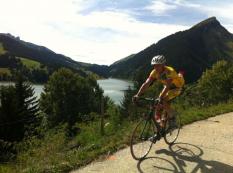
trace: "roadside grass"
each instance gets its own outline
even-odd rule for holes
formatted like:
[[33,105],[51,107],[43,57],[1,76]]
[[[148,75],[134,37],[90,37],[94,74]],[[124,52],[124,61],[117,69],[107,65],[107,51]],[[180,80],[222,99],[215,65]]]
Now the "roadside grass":
[[2,55],[6,53],[7,51],[4,49],[3,44],[4,43],[0,42],[0,55]]
[[107,156],[116,151],[127,146],[130,138],[131,130],[133,126],[133,123],[126,123],[119,125],[119,129],[118,131],[112,127],[111,122],[105,129],[105,134],[106,135],[102,136],[99,131],[100,127],[99,122],[94,122],[87,124],[80,124],[81,132],[77,136],[72,139],[66,138],[63,128],[59,129],[53,130],[46,135],[43,140],[41,140],[34,138],[21,145],[24,146],[29,145],[30,147],[21,152],[18,156],[14,167],[7,167],[10,169],[15,170],[20,173],[23,172],[31,173],[42,172],[49,172],[53,173],[66,172],[87,164],[96,159],[107,159]]
[[197,121],[206,119],[217,115],[233,111],[233,101],[229,101],[226,103],[221,103],[219,104],[206,107],[193,107],[186,109],[181,110],[179,111],[181,116],[181,121],[182,125],[190,124],[191,123]]
[[[77,124],[80,129],[78,135],[71,139],[66,137],[63,126],[62,127],[48,131],[43,139],[32,138],[19,146],[21,150],[15,162],[10,164],[0,165],[0,171],[8,173],[8,172],[31,173],[43,172],[54,173],[67,172],[81,167],[95,160],[99,159],[103,160],[108,159],[110,155],[118,150],[129,146],[129,144],[131,133],[135,125],[139,121],[125,121],[118,125],[117,126],[109,120],[105,120],[105,133],[102,137],[100,133],[100,122],[96,121],[87,123]],[[191,123],[195,121],[206,119],[216,115],[233,111],[233,101],[229,101],[229,102],[207,107],[196,107],[184,108],[180,106],[177,107],[178,111],[181,115],[182,123],[183,125]]]
[[4,75],[3,74],[10,76],[11,74],[10,70],[8,69],[10,68],[0,68],[0,75]]
[[17,171],[12,163],[0,163],[0,173],[17,173]]
[[20,57],[21,62],[28,68],[32,69],[36,69],[40,68],[40,63],[36,61],[25,58]]

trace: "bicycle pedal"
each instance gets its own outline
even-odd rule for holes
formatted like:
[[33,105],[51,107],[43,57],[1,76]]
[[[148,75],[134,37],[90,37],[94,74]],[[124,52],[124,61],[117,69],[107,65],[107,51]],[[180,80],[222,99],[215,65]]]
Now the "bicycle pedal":
[[153,136],[147,139],[151,142],[156,143],[157,140],[159,140],[157,135],[155,136]]
[[157,135],[156,140],[160,141],[159,140],[161,139],[161,135]]
[[160,134],[163,138],[164,137],[166,133],[166,130],[165,129],[161,129]]

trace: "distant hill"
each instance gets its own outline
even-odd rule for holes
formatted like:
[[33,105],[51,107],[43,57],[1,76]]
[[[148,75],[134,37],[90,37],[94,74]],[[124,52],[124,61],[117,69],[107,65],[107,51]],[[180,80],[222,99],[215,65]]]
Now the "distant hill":
[[132,54],[128,56],[113,63],[111,66],[115,66],[121,63],[123,63],[129,60],[134,57],[135,54]]
[[107,66],[102,66],[91,64],[83,63],[75,61],[69,57],[66,56],[61,54],[58,54],[47,48],[43,46],[41,46],[28,42],[26,42],[22,40],[21,41],[19,37],[12,36],[14,35],[8,34],[0,33],[0,68],[1,66],[1,62],[5,60],[2,59],[5,57],[11,56],[20,57],[35,61],[40,63],[51,68],[56,69],[61,67],[65,67],[74,70],[80,74],[80,75],[84,76],[92,72],[97,74],[101,76],[105,76],[107,72],[103,72],[103,71],[99,69],[106,69]]
[[136,78],[139,74],[145,78],[148,74],[151,69],[150,62],[152,57],[158,54],[164,54],[167,59],[167,64],[174,67],[177,70],[184,70],[186,73],[185,77],[187,82],[194,82],[201,76],[202,72],[209,68],[217,61],[223,59],[229,61],[233,61],[233,35],[226,30],[219,22],[215,17],[211,17],[195,25],[189,29],[184,31],[178,32],[162,39],[155,44],[153,44],[136,54],[121,60],[121,61],[114,63],[110,66],[110,75],[114,77],[127,78]]
[[64,66],[72,68],[77,68],[81,66],[76,62],[70,58],[60,54],[56,54],[56,53],[43,46],[39,46],[32,43],[26,42],[22,40],[21,41],[19,37],[15,37],[10,34],[2,34],[1,32],[0,37],[0,42],[3,46],[5,50],[6,50],[12,55],[20,57],[23,57],[37,61],[47,65],[53,65]]

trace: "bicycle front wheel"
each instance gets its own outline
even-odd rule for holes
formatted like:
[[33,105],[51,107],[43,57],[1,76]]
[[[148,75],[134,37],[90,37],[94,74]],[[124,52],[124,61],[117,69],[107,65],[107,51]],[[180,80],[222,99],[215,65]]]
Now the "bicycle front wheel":
[[169,121],[166,122],[165,129],[165,134],[164,138],[165,142],[169,145],[172,145],[177,139],[178,138],[181,126],[181,120],[179,114],[177,114],[176,116],[175,114],[174,121],[170,123]]
[[149,152],[152,146],[153,142],[149,140],[148,139],[153,136],[155,131],[155,127],[154,122],[150,119],[142,119],[136,126],[133,131],[131,138],[130,147],[131,154],[134,159],[139,160],[144,158]]

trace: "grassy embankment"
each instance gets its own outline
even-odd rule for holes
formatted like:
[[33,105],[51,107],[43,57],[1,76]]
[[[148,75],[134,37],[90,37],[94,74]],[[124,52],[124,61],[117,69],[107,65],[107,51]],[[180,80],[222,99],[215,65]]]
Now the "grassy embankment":
[[[36,61],[24,58],[19,58],[23,65],[27,67],[29,69],[39,69],[40,67],[40,63]],[[9,68],[1,68],[0,66],[0,76],[11,76],[11,72]],[[1,49],[1,45],[0,47],[0,55],[2,51]]]
[[[5,75],[11,75],[11,73],[9,69],[7,68],[0,68],[0,76]],[[8,51],[4,50],[4,49],[3,45],[4,44],[0,43],[0,55],[2,55],[6,53]]]
[[[79,135],[72,139],[67,139],[62,128],[52,130],[46,133],[45,137],[42,139],[33,138],[24,143],[22,143],[20,147],[21,149],[25,147],[24,151],[20,152],[15,163],[2,164],[0,167],[0,172],[8,173],[21,172],[57,172],[67,172],[73,169],[75,169],[92,161],[98,158],[106,159],[110,153],[114,152],[129,145],[129,143],[131,132],[136,122],[126,121],[119,126],[117,126],[111,123],[105,127],[105,135],[101,136],[99,132],[100,126],[98,121],[97,121],[86,124],[81,124],[77,125],[81,128]],[[233,101],[227,103],[215,105],[210,107],[197,107],[182,109],[179,110],[182,118],[182,124],[187,124],[220,114],[233,111]]]
[[0,55],[2,55],[6,53],[7,52],[4,48],[2,43],[0,41]]
[[0,68],[0,75],[11,75],[11,73],[9,69],[7,68]]
[[24,66],[25,65],[27,68],[32,69],[39,69],[41,64],[39,62],[25,58],[23,58],[21,57],[20,59]]

